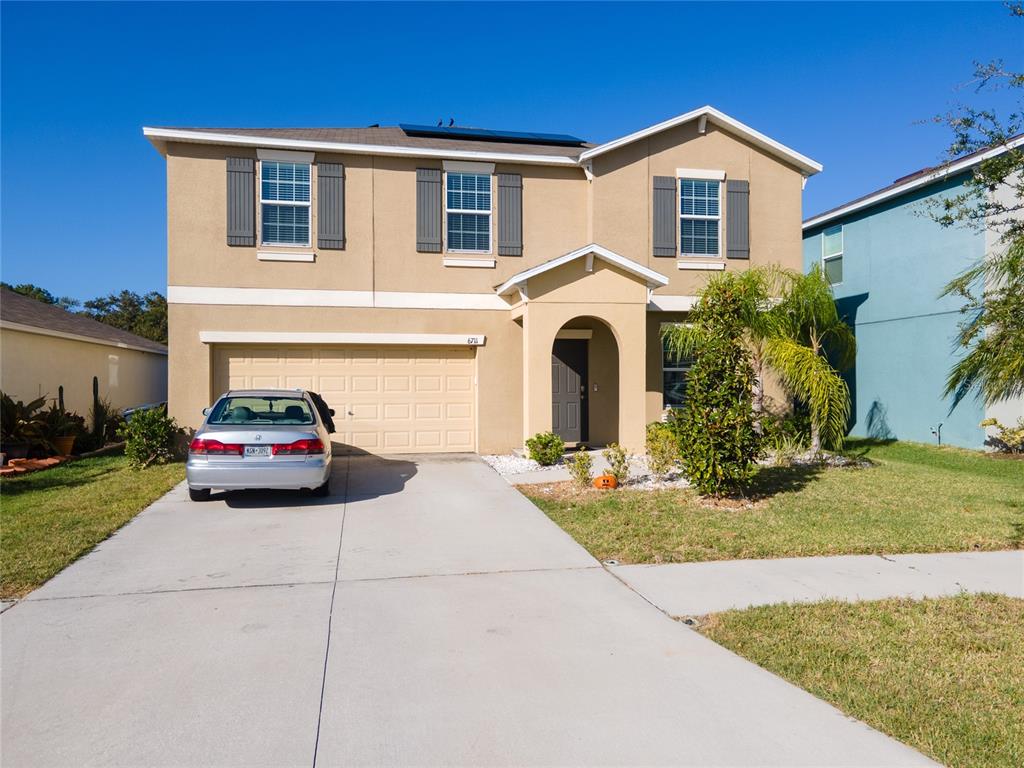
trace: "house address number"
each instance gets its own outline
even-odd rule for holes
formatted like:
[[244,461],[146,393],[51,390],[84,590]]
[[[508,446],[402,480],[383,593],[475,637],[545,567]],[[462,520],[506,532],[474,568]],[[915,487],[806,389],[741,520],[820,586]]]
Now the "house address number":
[[471,346],[478,346],[483,345],[484,341],[484,337],[480,336],[467,336],[467,344]]

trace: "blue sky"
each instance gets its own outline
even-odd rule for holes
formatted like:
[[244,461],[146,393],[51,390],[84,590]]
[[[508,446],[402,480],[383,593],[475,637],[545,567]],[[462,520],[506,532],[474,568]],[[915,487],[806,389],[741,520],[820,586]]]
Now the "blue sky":
[[1002,58],[1022,70],[1024,23],[1010,19],[1001,3],[883,4],[428,4],[62,4],[2,3],[2,126],[2,278],[9,282],[34,282],[60,294],[86,298],[122,289],[164,291],[166,280],[164,161],[140,133],[143,125],[208,126],[357,126],[454,118],[463,125],[570,133],[601,142],[708,103],[824,164],[825,172],[809,180],[804,199],[805,216],[821,211],[939,159],[949,137],[943,128],[919,123],[961,101],[983,103],[965,83],[976,59]]

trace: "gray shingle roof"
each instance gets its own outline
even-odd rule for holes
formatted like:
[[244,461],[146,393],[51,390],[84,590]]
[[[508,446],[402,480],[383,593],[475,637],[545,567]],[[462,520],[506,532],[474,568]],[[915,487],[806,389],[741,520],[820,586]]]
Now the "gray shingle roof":
[[3,288],[0,292],[0,321],[93,338],[108,343],[128,345],[163,354],[167,353],[166,346],[126,331],[108,325],[92,319],[86,316],[68,312],[56,306],[47,304]]
[[461,151],[498,152],[544,156],[577,157],[585,150],[596,145],[586,143],[580,146],[549,145],[435,137],[410,136],[397,126],[361,128],[211,128],[158,126],[170,130],[183,130],[215,134],[226,134],[279,139],[361,144],[380,146]]

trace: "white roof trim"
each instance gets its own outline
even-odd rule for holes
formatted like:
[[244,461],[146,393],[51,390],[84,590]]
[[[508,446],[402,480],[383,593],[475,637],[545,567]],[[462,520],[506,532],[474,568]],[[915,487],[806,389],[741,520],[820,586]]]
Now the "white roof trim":
[[531,278],[565,264],[578,258],[591,254],[628,272],[645,280],[648,288],[652,289],[667,285],[669,281],[667,277],[621,255],[599,245],[592,243],[583,247],[529,269],[520,272],[513,276],[496,288],[496,294],[503,295],[522,286]]
[[738,134],[752,143],[798,167],[807,177],[820,172],[824,166],[817,162],[776,141],[710,106],[704,106],[649,127],[605,143],[585,151],[578,157],[581,164],[597,156],[657,133],[703,117],[720,126]]
[[1004,152],[1024,145],[1024,135],[1009,142],[977,155],[953,162],[933,172],[879,192],[829,212],[810,218],[803,222],[803,230],[809,229],[900,195],[958,173]]
[[508,303],[492,293],[390,292],[356,291],[321,289],[274,289],[169,285],[167,291],[167,303],[176,304],[314,307],[357,307],[370,308],[486,310],[508,310]]
[[242,331],[200,331],[199,338],[201,343],[279,344],[283,343],[306,344],[355,344],[410,345],[474,346],[483,346],[486,338],[485,334],[402,333],[301,332]]
[[560,166],[578,166],[577,159],[567,156],[468,151],[366,144],[288,139],[173,129],[143,127],[143,134],[156,146],[157,141],[173,141],[191,143],[241,146],[387,156],[402,156],[428,158],[443,158],[485,162],[485,161]]
[[94,344],[166,356],[168,354],[166,350],[157,350],[123,342],[105,339],[52,329],[18,323],[4,320],[0,320],[0,328],[10,330]]

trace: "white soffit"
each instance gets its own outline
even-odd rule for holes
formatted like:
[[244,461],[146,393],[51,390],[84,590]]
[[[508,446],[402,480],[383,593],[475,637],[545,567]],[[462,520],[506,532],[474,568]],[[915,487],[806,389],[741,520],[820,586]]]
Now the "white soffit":
[[724,129],[740,136],[756,146],[796,166],[807,176],[821,172],[823,165],[799,153],[708,105],[669,119],[660,123],[599,145],[583,152],[579,158],[579,162],[583,163],[603,154],[652,135],[688,122],[704,118]]
[[503,295],[525,284],[531,278],[585,256],[592,255],[616,266],[644,280],[650,289],[666,286],[669,281],[667,277],[621,255],[599,245],[592,243],[583,247],[529,269],[522,271],[511,277],[495,289],[498,296]]
[[691,311],[700,297],[687,295],[654,295],[648,303],[648,311]]

